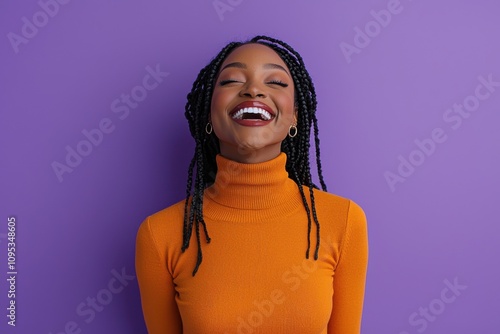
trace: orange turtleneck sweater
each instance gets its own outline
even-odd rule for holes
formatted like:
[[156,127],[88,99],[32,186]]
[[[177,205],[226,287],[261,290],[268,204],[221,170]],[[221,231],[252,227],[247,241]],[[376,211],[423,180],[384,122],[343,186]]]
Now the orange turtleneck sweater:
[[[208,245],[201,230],[203,261],[196,275],[192,277],[197,255],[196,237],[193,232],[189,249],[181,253],[183,225],[184,200],[150,216],[141,224],[137,234],[136,255],[136,269],[145,321],[150,334],[209,334],[258,333],[279,334],[351,334],[360,333],[368,255],[367,225],[364,211],[352,200],[318,190],[314,191],[316,210],[320,226],[320,247],[318,260],[313,260],[316,241],[316,227],[312,222],[310,258],[305,258],[307,247],[307,216],[298,187],[288,176],[285,167],[286,155],[282,152],[277,158],[259,164],[241,164],[217,155],[218,172],[214,184],[204,192],[204,217],[211,240]],[[304,186],[304,191],[309,202],[309,190]]]

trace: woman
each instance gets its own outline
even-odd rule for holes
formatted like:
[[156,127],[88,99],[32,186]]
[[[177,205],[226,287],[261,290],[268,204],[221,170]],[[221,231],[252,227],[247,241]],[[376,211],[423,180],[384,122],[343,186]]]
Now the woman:
[[[150,334],[177,333],[324,333],[347,334],[360,332],[368,254],[366,218],[362,209],[353,201],[327,192],[321,170],[314,86],[299,54],[284,42],[264,36],[258,36],[245,43],[230,43],[200,72],[188,96],[185,115],[196,144],[195,153],[189,168],[186,199],[148,217],[139,227],[136,250],[136,269],[146,325]],[[309,160],[309,143],[311,126],[314,131],[318,172],[323,192],[312,184]]]

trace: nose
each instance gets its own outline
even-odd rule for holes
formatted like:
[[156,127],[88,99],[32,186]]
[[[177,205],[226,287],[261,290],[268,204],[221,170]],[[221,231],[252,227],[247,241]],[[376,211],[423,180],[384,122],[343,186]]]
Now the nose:
[[260,98],[266,97],[266,95],[264,91],[257,82],[253,81],[247,81],[245,85],[242,88],[240,92],[240,96],[248,97],[253,98],[258,97],[262,97]]

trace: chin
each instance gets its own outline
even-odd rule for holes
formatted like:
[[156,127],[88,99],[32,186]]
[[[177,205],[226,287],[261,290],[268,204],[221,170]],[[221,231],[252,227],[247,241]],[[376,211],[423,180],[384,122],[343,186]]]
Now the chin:
[[246,143],[241,143],[237,144],[237,146],[239,149],[239,150],[247,152],[250,151],[258,151],[263,149],[267,146],[261,143],[257,143],[253,142],[249,143],[248,142]]

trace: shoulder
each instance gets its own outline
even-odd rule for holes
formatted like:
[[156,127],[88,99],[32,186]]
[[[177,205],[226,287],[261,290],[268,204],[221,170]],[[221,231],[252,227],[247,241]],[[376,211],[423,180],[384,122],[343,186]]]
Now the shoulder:
[[[345,197],[332,193],[323,191],[318,189],[314,189],[313,193],[315,206],[318,212],[324,212],[325,215],[333,215],[341,217],[346,217],[347,213],[348,213],[351,200]],[[304,186],[304,192],[309,193],[309,188]],[[311,200],[310,193],[308,199]]]
[[354,222],[358,222],[358,224],[366,224],[366,216],[365,212],[360,205],[356,202],[352,200],[349,200],[349,204],[348,219]]
[[348,215],[364,215],[364,211],[360,205],[352,199],[336,194],[323,191],[318,189],[314,189],[314,197],[316,205],[319,206],[343,211]]
[[335,223],[337,232],[343,231],[345,233],[352,228],[359,229],[366,228],[366,216],[364,211],[360,205],[355,201],[349,198],[335,194],[316,189],[314,189],[314,201],[319,220],[321,221],[332,222],[327,224]]
[[[314,194],[316,201],[320,200],[319,201],[331,204],[344,205],[348,205],[349,199],[340,195],[328,192],[318,189],[314,189]],[[309,188],[305,187],[303,188],[307,189]]]
[[162,225],[171,224],[170,222],[177,221],[180,219],[182,220],[184,216],[184,208],[185,200],[181,200],[174,204],[161,210],[150,215],[145,220],[149,220],[149,224],[153,227],[164,226]]
[[[182,200],[168,207],[154,213],[146,217],[139,226],[138,235],[143,235],[148,234],[159,241],[164,241],[170,237],[176,236],[183,231],[184,207],[185,200]],[[180,234],[181,238],[182,234]]]

